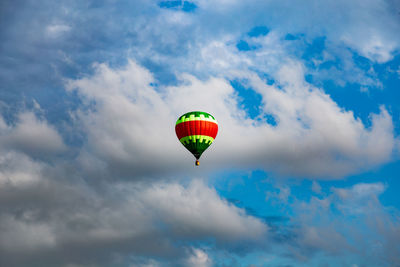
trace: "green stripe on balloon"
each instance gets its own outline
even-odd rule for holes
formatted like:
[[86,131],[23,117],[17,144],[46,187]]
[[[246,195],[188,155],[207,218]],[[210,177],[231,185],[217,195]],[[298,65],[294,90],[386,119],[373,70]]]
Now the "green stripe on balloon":
[[[201,139],[190,139],[192,140],[196,140],[195,142],[189,141],[191,142],[186,142],[182,143],[185,147],[187,149],[194,155],[197,160],[201,157],[202,153],[211,145],[212,141],[210,140],[203,139],[201,143],[200,140]],[[182,137],[181,141],[183,139]]]
[[214,140],[215,139],[209,136],[203,135],[192,135],[190,136],[186,136],[180,139],[180,142],[184,145],[191,143],[199,142],[202,143],[204,142],[208,144],[209,146]]
[[210,121],[218,124],[216,120],[212,115],[205,112],[195,111],[191,112],[186,113],[180,117],[179,118],[176,123],[176,125],[187,121],[202,120]]

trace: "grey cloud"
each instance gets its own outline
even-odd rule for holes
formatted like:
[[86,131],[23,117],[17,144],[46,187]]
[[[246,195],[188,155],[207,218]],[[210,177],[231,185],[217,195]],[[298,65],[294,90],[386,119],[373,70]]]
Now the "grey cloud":
[[[207,189],[202,184],[194,183],[186,189],[177,185],[164,188],[155,188],[144,192],[143,200],[147,203],[149,208],[155,210],[166,222],[172,226],[178,225],[178,228],[172,227],[170,231],[178,233],[178,235],[203,237],[210,235],[222,241],[227,241],[240,239],[245,240],[249,238],[257,240],[268,228],[258,220],[253,217],[246,215],[243,210],[233,207],[227,210],[227,203],[223,202],[216,202],[217,193]],[[188,224],[186,227],[181,227],[182,223]],[[252,233],[247,230],[252,228]],[[247,220],[242,220],[243,216]],[[208,214],[208,216],[203,215]]]
[[44,119],[40,119],[32,112],[23,112],[17,115],[17,120],[14,125],[7,125],[1,117],[0,120],[0,144],[4,149],[17,150],[36,157],[40,157],[53,156],[65,152],[67,148],[57,130]]
[[262,222],[220,198],[215,191],[196,180],[185,187],[176,183],[154,183],[150,185],[141,183],[105,183],[92,187],[63,167],[61,163],[49,165],[43,162],[35,161],[20,153],[9,152],[8,161],[0,165],[0,233],[2,237],[0,241],[0,264],[8,266],[24,266],[28,263],[32,266],[66,266],[70,264],[89,266],[107,266],[115,264],[124,264],[130,259],[160,259],[164,266],[184,265],[186,261],[204,264],[209,262],[208,257],[198,248],[189,249],[193,241],[207,242],[210,238],[214,239],[218,247],[228,249],[233,243],[237,246],[255,244],[268,237],[268,227]]

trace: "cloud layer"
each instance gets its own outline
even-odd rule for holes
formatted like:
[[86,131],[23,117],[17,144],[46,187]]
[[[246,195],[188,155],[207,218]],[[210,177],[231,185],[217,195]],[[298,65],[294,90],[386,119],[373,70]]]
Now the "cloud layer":
[[[198,262],[202,267],[211,260],[198,248],[191,249],[191,241],[201,242],[212,241],[218,246],[229,249],[234,243],[239,246],[258,243],[268,237],[268,227],[258,219],[248,215],[242,210],[221,199],[214,190],[206,186],[200,181],[193,181],[185,187],[176,183],[154,183],[149,185],[126,183],[106,184],[100,187],[93,188],[84,183],[67,181],[69,177],[52,177],[55,172],[52,167],[37,163],[21,156],[22,155],[9,155],[9,162],[1,166],[0,226],[2,234],[0,245],[0,264],[10,266],[23,266],[29,262],[34,266],[68,266],[68,264],[79,264],[101,266],[107,266],[125,263],[130,256],[132,262],[139,261],[141,257],[160,258],[166,263],[184,265],[188,262]],[[21,165],[24,165],[25,173],[21,173]]]

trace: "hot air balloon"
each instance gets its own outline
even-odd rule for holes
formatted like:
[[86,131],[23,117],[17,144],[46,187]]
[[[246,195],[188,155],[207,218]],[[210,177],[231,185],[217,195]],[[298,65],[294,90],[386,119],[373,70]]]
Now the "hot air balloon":
[[187,149],[193,154],[196,159],[195,165],[197,166],[200,164],[199,159],[204,151],[209,147],[216,137],[218,130],[218,124],[215,118],[210,114],[205,112],[197,111],[193,111],[184,114],[178,118],[175,128],[176,133],[179,140],[185,147]]

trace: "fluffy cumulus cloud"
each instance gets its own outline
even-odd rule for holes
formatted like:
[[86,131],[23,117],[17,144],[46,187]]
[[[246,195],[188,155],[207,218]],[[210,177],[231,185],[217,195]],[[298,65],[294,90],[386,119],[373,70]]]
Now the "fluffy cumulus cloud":
[[[371,126],[367,127],[349,111],[343,110],[327,95],[321,89],[313,87],[304,80],[304,72],[301,63],[291,61],[277,71],[275,84],[270,85],[253,72],[241,73],[236,78],[242,80],[245,85],[254,89],[263,98],[260,104],[261,114],[252,120],[239,106],[239,97],[227,79],[214,77],[203,81],[185,73],[180,76],[181,84],[174,86],[158,87],[153,85],[154,79],[149,71],[130,60],[128,65],[119,69],[113,69],[103,64],[96,66],[95,75],[77,80],[71,80],[68,84],[68,90],[77,91],[85,106],[76,112],[77,119],[88,136],[88,141],[80,156],[87,166],[100,170],[109,168],[134,174],[181,169],[182,162],[188,161],[183,148],[177,147],[175,143],[164,140],[175,140],[173,126],[178,115],[191,110],[207,110],[215,116],[220,124],[219,135],[213,147],[213,153],[204,157],[211,165],[245,167],[257,167],[285,174],[304,175],[320,177],[338,177],[380,164],[390,159],[396,142],[391,117],[383,106],[380,113],[371,116]],[[263,118],[268,115],[274,117],[276,125],[271,124]]]

